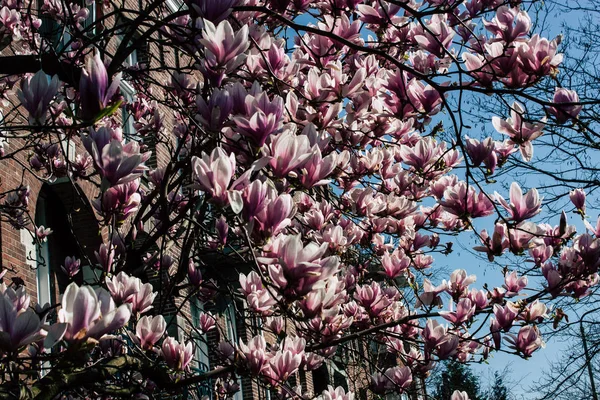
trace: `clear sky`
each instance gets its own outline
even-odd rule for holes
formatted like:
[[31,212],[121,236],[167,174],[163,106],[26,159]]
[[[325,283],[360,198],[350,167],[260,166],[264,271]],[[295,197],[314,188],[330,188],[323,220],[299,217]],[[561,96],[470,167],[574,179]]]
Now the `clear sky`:
[[[488,364],[473,364],[472,369],[479,377],[484,390],[495,372],[508,372],[506,379],[517,399],[534,399],[536,394],[531,390],[534,383],[542,378],[551,363],[557,360],[566,347],[566,344],[555,340],[548,340],[546,348],[537,351],[530,359],[525,360],[516,356],[503,353],[493,353]],[[456,269],[465,269],[468,273],[477,275],[478,281],[472,286],[480,289],[485,282],[490,287],[501,286],[503,282],[501,270],[504,264],[510,266],[514,259],[501,257],[496,260],[501,264],[491,265],[483,255],[473,252],[472,247],[480,244],[473,232],[467,232],[459,236],[453,252],[448,256],[436,255],[435,267],[445,269],[448,273]],[[530,10],[530,15],[534,20],[535,32],[551,39],[561,34],[564,24],[578,25],[582,19],[582,12],[563,13],[562,10],[556,9],[546,14],[542,13],[537,15],[546,17],[535,20],[536,13]],[[481,124],[473,123],[470,130],[463,132],[471,137],[482,138],[491,135],[498,141],[505,138],[492,128],[491,114],[487,123]],[[555,209],[564,207],[569,216],[569,223],[576,226],[578,232],[583,232],[584,228],[580,218],[572,213],[573,208],[567,199],[556,204]],[[495,190],[508,197],[508,187],[511,181],[504,178],[494,185],[486,185],[486,191],[491,194]],[[534,187],[548,183],[537,176],[521,176],[517,179],[525,188]],[[475,227],[478,232],[482,229],[493,230],[494,217],[475,220]],[[546,156],[544,149],[536,148],[533,162],[543,163]],[[597,209],[587,209],[593,226],[599,213]],[[432,278],[434,284],[440,283],[441,279],[448,279],[448,274],[439,274]],[[303,16],[296,22],[303,23],[311,22],[310,16]],[[451,125],[449,119],[440,115],[448,130]],[[558,218],[554,213],[554,217],[549,222],[553,225],[558,225]],[[546,220],[550,215],[542,213],[537,221]],[[506,118],[508,113],[498,109],[498,116]],[[442,241],[457,241],[456,238],[449,237]],[[529,283],[535,286],[537,278],[532,278]],[[435,125],[435,118],[431,125]],[[455,172],[460,176],[460,171]]]

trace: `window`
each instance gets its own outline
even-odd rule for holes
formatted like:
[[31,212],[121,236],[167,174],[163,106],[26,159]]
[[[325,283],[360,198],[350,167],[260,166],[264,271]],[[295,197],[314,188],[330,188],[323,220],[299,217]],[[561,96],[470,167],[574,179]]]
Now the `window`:
[[[51,278],[49,243],[49,238],[47,238],[42,242],[37,244],[36,253],[36,272],[38,299],[38,304],[43,305],[47,303],[53,304],[53,294]],[[37,201],[36,212],[36,225],[48,227],[48,223],[46,217],[46,198],[41,193]]]
[[[26,248],[28,264],[36,269],[36,275],[38,298],[38,302],[42,305],[46,303],[56,303],[58,299],[72,280],[80,286],[85,282],[92,285],[97,283],[96,271],[87,262],[95,260],[94,251],[97,250],[102,240],[98,233],[97,221],[87,199],[81,197],[79,189],[74,189],[73,183],[58,180],[51,184],[44,184],[40,190],[36,204],[35,217],[35,225],[53,229],[53,233],[42,242],[34,240],[31,233],[27,231],[28,241],[24,240],[22,231],[22,242]],[[66,257],[76,257],[81,261],[80,272],[71,280],[61,269]]]
[[0,110],[0,147],[4,145],[9,143],[9,139],[8,136],[9,132],[3,129],[5,126],[4,116],[2,112]]
[[165,2],[167,6],[172,12],[176,12],[182,9],[184,9],[184,5],[183,1],[179,0],[166,0],[166,2]]
[[[73,32],[73,27],[62,26],[55,20],[48,16],[47,7],[61,7],[61,11],[67,12],[71,12],[70,8],[65,7],[66,3],[57,1],[47,3],[40,1],[39,11],[42,24],[40,28],[40,35],[47,40],[53,49],[59,52],[70,51],[70,44],[74,37],[81,37]],[[95,24],[97,16],[97,6],[95,1],[88,2],[87,0],[76,0],[75,3],[80,7],[88,9],[88,15],[86,19],[82,21],[76,29],[88,37],[95,35]]]
[[136,138],[136,130],[134,124],[134,119],[132,115],[127,111],[126,105],[134,101],[135,94],[135,90],[133,86],[129,83],[125,81],[121,81],[121,90],[124,99],[124,103],[121,108],[122,118],[122,123],[123,133],[125,138],[130,140]]
[[[227,307],[225,310],[225,325],[226,333],[227,337],[231,344],[235,346],[238,342],[237,328],[235,308],[235,304],[231,301],[227,303]],[[238,383],[241,389],[233,395],[233,400],[243,400],[243,389],[242,382],[241,378],[238,378]]]
[[[210,361],[208,355],[208,348],[206,334],[199,335],[198,331],[194,330],[193,329],[192,334],[195,346],[195,355],[194,359],[197,361],[199,371],[208,371],[210,368]],[[197,298],[191,299],[192,326],[197,327],[200,323],[200,316],[203,311],[203,305]]]

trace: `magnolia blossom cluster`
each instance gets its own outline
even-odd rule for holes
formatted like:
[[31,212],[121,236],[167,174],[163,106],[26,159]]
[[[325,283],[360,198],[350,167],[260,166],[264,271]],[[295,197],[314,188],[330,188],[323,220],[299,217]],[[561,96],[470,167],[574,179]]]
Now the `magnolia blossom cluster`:
[[[589,233],[577,234],[564,212],[556,225],[537,222],[544,203],[537,190],[511,182],[509,193],[492,192],[488,185],[508,161],[535,162],[534,147],[549,123],[576,124],[582,108],[576,92],[558,87],[552,99],[519,98],[520,91],[556,77],[562,60],[558,39],[549,40],[531,32],[533,23],[518,1],[489,0],[404,2],[369,1],[300,1],[284,2],[192,0],[178,13],[160,5],[148,9],[149,32],[160,33],[160,46],[169,43],[193,62],[156,80],[142,65],[117,65],[123,54],[103,58],[100,52],[83,51],[89,39],[77,38],[60,61],[79,68],[78,82],[67,82],[43,72],[23,76],[15,89],[33,142],[25,164],[38,179],[47,183],[62,179],[95,187],[90,212],[98,219],[101,240],[92,259],[69,255],[56,272],[65,286],[59,307],[32,308],[23,286],[1,287],[0,355],[41,361],[52,352],[68,358],[79,349],[85,356],[73,360],[77,368],[122,361],[142,370],[134,386],[143,396],[187,382],[209,382],[216,397],[225,398],[240,390],[240,376],[249,376],[282,398],[356,399],[355,393],[337,386],[312,395],[291,384],[300,371],[313,371],[335,358],[349,343],[360,342],[359,357],[368,358],[373,344],[395,364],[388,367],[367,364],[364,385],[377,395],[414,392],[440,360],[481,361],[499,349],[527,358],[544,345],[539,325],[552,315],[551,299],[566,295],[581,299],[598,283],[600,218],[595,228],[585,221]],[[482,243],[474,249],[491,261],[510,254],[538,271],[544,282],[540,289],[517,268],[504,270],[500,286],[486,286],[461,266],[446,276],[436,274],[438,257],[452,252],[452,239],[473,235]],[[505,116],[490,117],[491,137],[478,137],[474,130],[445,129],[442,112],[454,115],[453,100],[462,93],[516,94]],[[3,196],[1,211],[17,229],[33,226],[28,214],[30,190],[23,184]],[[68,13],[56,1],[46,0],[42,14],[70,27],[75,36],[85,30],[86,9],[72,4]],[[6,5],[0,12],[1,34],[16,40],[37,24]],[[221,309],[226,301],[253,334],[237,340],[231,319],[223,324],[208,308]],[[207,374],[189,377],[201,351],[214,362]],[[586,193],[580,188],[569,195],[579,216],[586,218]],[[119,90],[127,78],[137,93],[125,101]],[[88,263],[96,275],[95,283],[83,284],[82,270]],[[148,143],[159,143],[162,152],[152,168]],[[297,16],[309,12],[314,20],[308,28],[299,30]],[[41,244],[53,230],[38,225],[34,237]],[[135,138],[120,127],[125,116],[134,120]],[[166,318],[160,314],[174,309],[181,318]],[[302,32],[290,40],[282,34],[290,29]],[[454,392],[452,400],[468,400],[465,392]],[[178,337],[168,335],[172,328],[183,329]],[[56,308],[56,323],[47,317]],[[119,51],[132,50],[124,41]]]
[[[49,304],[32,306],[30,296],[26,293],[24,285],[16,289],[4,283],[0,284],[0,307],[3,316],[0,320],[0,356],[27,357],[40,360],[51,351],[64,351],[70,347],[98,343],[111,346],[110,342],[118,338],[121,342],[128,336],[142,349],[158,356],[174,371],[183,371],[188,369],[193,355],[193,346],[192,342],[181,343],[176,339],[165,335],[167,325],[163,316],[143,316],[138,319],[136,315],[146,313],[151,307],[155,295],[150,284],[140,285],[139,279],[121,273],[106,283],[110,291],[101,287],[79,286],[74,282],[68,285],[61,299],[62,306],[57,313],[56,323],[49,322]],[[208,313],[203,315],[205,332],[214,329],[216,320]],[[134,332],[125,331],[131,321],[137,319]],[[161,347],[156,347],[162,339]],[[117,354],[123,350],[114,350]]]

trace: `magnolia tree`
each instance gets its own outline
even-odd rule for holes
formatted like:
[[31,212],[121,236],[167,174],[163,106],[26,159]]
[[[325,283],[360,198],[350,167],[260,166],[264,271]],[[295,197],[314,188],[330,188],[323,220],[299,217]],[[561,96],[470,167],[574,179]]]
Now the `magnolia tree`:
[[[524,189],[516,180],[513,160],[533,166],[544,164],[535,143],[553,134],[544,129],[549,123],[587,132],[577,118],[586,105],[574,91],[561,87],[559,40],[536,35],[526,2],[494,0],[365,1],[357,0],[195,0],[174,8],[174,2],[152,1],[140,5],[103,1],[91,17],[89,4],[48,0],[37,7],[31,2],[4,1],[0,10],[2,46],[3,145],[1,163],[23,171],[21,185],[2,187],[2,219],[17,229],[29,229],[39,244],[52,234],[52,227],[36,226],[30,208],[28,178],[41,182],[70,181],[74,187],[95,187],[91,204],[104,240],[90,259],[67,258],[57,273],[70,282],[55,304],[34,304],[18,277],[27,273],[4,264],[5,281],[0,292],[0,393],[7,398],[151,398],[170,393],[209,393],[215,398],[227,398],[239,391],[242,380],[269,390],[277,398],[351,399],[398,393],[416,398],[425,395],[425,379],[439,360],[480,361],[499,351],[526,358],[545,345],[538,326],[553,318],[558,325],[563,314],[551,307],[556,298],[581,299],[598,283],[600,224],[578,233],[563,211],[539,222],[545,204],[535,188]],[[508,258],[526,269],[495,268],[494,284],[476,281],[475,269],[463,263],[443,277],[435,260],[451,252],[453,243],[474,239],[491,266]],[[293,379],[299,371],[312,371],[345,353],[347,373],[358,376],[349,390],[333,386],[321,393],[310,393]],[[212,305],[229,297],[239,318],[248,329],[237,341],[227,336]],[[503,102],[505,109],[486,115],[487,130],[472,130],[464,117],[479,98]],[[164,314],[169,301],[186,322],[183,336],[170,335]],[[211,367],[207,372],[194,370],[196,349],[211,340]],[[586,214],[585,190],[573,190],[569,199],[583,218]],[[123,134],[120,108],[134,121],[135,135]],[[96,278],[84,284],[81,277],[83,264],[91,265]],[[133,52],[148,46],[147,59],[135,63]],[[133,98],[122,95],[123,81],[136,89]],[[176,61],[163,60],[164,50],[177,52]],[[201,310],[196,321],[188,317],[192,304]],[[156,168],[147,166],[154,150],[159,157]],[[512,183],[509,190],[496,182],[497,175]],[[451,399],[468,399],[467,393],[456,391]]]

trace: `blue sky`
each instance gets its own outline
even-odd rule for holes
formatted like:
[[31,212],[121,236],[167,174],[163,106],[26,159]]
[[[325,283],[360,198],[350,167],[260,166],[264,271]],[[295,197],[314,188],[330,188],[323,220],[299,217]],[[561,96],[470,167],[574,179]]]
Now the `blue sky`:
[[[507,380],[512,383],[513,393],[519,399],[533,398],[532,385],[542,377],[550,364],[557,360],[566,347],[565,343],[549,340],[546,347],[538,351],[528,360],[502,353],[493,353],[488,364],[472,364],[473,371],[480,377],[483,389],[485,388],[494,371],[510,371]],[[442,267],[449,272],[458,269],[465,269],[469,273],[477,275],[478,279],[473,287],[481,288],[485,282],[491,287],[502,285],[503,279],[501,271],[502,265],[491,265],[482,254],[476,254],[471,248],[480,243],[472,231],[460,235],[457,240],[449,237],[445,241],[455,241],[454,252],[446,256],[436,255],[436,268]],[[577,25],[581,19],[581,13],[575,12],[567,14],[555,11],[546,19],[541,32],[539,25],[535,32],[551,39],[562,33],[563,24]],[[492,127],[490,114],[488,124],[469,124],[472,128],[463,132],[471,137],[480,138],[492,135],[497,140],[505,139]],[[567,198],[557,204],[557,208],[564,208],[568,212],[569,223],[576,226],[578,232],[583,232],[584,228],[580,218],[572,213],[573,208]],[[486,186],[486,191],[491,194],[495,189],[508,199],[508,187],[514,177],[508,176],[496,184]],[[528,188],[548,183],[547,179],[532,175],[528,176],[523,175],[518,177],[519,183]],[[482,229],[493,230],[494,218],[484,218],[475,222],[475,226],[478,231]],[[547,150],[536,146],[533,161],[540,163],[548,156]],[[588,209],[589,219],[593,226],[598,215],[598,210]],[[509,266],[515,259],[501,257],[496,260]],[[444,120],[447,130],[451,126],[449,118],[441,115],[436,118]],[[432,279],[435,285],[448,276],[439,275]],[[310,17],[304,16],[298,19],[299,24],[311,21]],[[506,118],[509,110],[498,110],[497,115]],[[553,225],[558,225],[558,218],[556,214],[549,222]],[[538,217],[540,222],[549,216],[543,213]],[[535,277],[529,281],[535,287]],[[534,18],[534,12],[529,14]],[[435,125],[435,118],[431,125]]]

